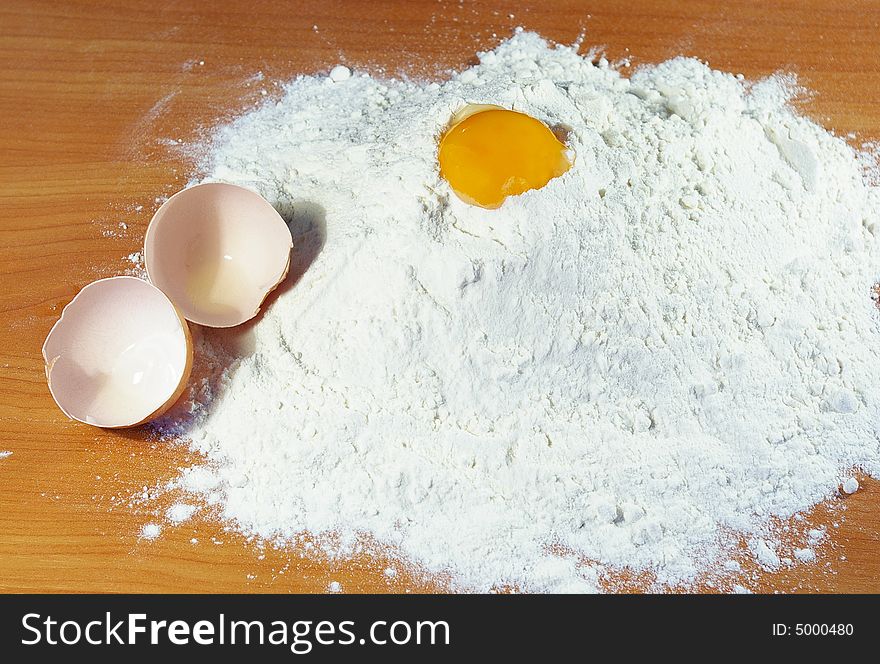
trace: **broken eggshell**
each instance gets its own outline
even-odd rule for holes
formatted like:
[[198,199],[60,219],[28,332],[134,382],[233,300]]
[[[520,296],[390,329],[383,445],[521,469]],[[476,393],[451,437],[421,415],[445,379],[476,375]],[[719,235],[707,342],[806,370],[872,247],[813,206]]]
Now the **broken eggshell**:
[[135,426],[161,415],[179,398],[185,388],[192,366],[192,343],[187,323],[168,298],[156,287],[136,277],[121,276],[96,281],[84,287],[65,308],[47,337],[43,347],[43,355],[50,392],[62,412],[77,421],[105,428],[118,428]]
[[265,298],[285,277],[289,268],[292,240],[287,224],[270,203],[253,191],[236,185],[221,183],[205,183],[179,191],[162,205],[151,220],[145,237],[145,265],[150,281],[163,291],[190,321],[212,327],[230,327],[238,325],[256,316]]

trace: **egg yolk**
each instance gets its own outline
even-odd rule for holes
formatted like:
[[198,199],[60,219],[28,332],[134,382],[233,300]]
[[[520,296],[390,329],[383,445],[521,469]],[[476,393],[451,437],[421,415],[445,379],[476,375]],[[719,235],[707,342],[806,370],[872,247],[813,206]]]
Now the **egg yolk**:
[[440,175],[447,181],[458,196],[468,203],[486,208],[498,208],[507,197],[545,186],[550,180],[563,174],[572,166],[567,149],[544,123],[525,114],[504,109],[491,108],[469,114],[446,131],[440,141],[439,152]]

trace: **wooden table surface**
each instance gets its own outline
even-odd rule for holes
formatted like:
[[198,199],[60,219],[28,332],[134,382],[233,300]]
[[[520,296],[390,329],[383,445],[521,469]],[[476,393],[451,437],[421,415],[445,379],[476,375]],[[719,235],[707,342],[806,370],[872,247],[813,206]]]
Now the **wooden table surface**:
[[[802,106],[814,119],[842,133],[855,132],[855,142],[880,138],[880,2],[793,0],[766,2],[604,0],[600,2],[445,1],[251,1],[35,2],[4,0],[0,5],[0,450],[13,453],[0,461],[0,591],[323,592],[334,579],[347,591],[424,591],[443,585],[404,570],[393,581],[383,577],[384,561],[365,558],[333,562],[301,556],[299,551],[263,551],[208,519],[167,528],[156,542],[138,539],[139,527],[155,518],[155,506],[128,505],[128,498],[173,477],[190,456],[182,447],[148,441],[144,432],[110,433],[69,421],[55,408],[46,387],[40,350],[44,337],[66,303],[86,282],[131,268],[125,256],[141,248],[144,231],[159,198],[181,187],[192,168],[172,144],[196,141],[205,128],[256,102],[273,83],[303,72],[325,72],[338,62],[377,73],[438,77],[473,60],[475,51],[492,47],[520,25],[561,42],[573,42],[585,31],[584,47],[603,45],[611,60],[630,56],[634,63],[655,62],[680,53],[697,56],[722,69],[756,77],[782,69],[794,71],[816,94]],[[864,488],[851,497],[837,497],[816,508],[804,523],[826,525],[833,538],[819,549],[819,564],[749,577],[743,584],[758,591],[880,592],[880,484],[862,477]],[[608,582],[613,589],[642,590],[648,581],[622,573]]]

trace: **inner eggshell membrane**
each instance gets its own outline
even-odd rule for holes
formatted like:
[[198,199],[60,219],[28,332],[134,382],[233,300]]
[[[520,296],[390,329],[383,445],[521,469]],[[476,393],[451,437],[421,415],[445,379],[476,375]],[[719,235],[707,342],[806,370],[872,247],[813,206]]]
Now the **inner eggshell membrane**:
[[50,391],[63,412],[74,419],[92,425],[111,428],[134,426],[157,416],[174,403],[185,387],[192,366],[192,346],[186,322],[165,295],[149,283],[133,277],[114,277],[89,284],[69,303],[44,343],[43,351]]
[[284,278],[288,270],[292,240],[286,224],[275,209],[257,193],[235,185],[220,183],[205,183],[178,192],[162,205],[151,221],[145,240],[145,264],[150,280],[178,306],[188,320],[212,327],[230,327],[245,322],[257,314],[264,299]]

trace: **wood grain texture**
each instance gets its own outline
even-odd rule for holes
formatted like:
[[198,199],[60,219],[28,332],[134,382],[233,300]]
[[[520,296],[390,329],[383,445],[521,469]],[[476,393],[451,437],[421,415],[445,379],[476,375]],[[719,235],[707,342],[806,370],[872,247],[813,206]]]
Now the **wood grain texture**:
[[[183,448],[147,441],[143,431],[107,433],[68,421],[55,407],[46,388],[40,351],[42,340],[66,303],[86,282],[130,268],[124,256],[140,249],[145,227],[160,197],[184,184],[192,166],[171,143],[197,141],[204,129],[260,100],[262,89],[273,95],[273,82],[305,72],[325,71],[338,62],[377,73],[438,77],[473,60],[475,51],[492,47],[519,24],[560,42],[572,42],[585,31],[585,46],[604,46],[611,60],[630,56],[634,63],[655,62],[680,53],[701,57],[717,67],[755,77],[782,69],[796,72],[815,93],[803,106],[813,118],[843,133],[856,132],[857,140],[880,139],[880,3],[803,0],[731,3],[726,1],[480,2],[395,1],[211,2],[29,2],[6,0],[0,4],[0,448],[14,453],[0,462],[0,591],[322,592],[335,579],[348,591],[423,591],[443,588],[442,582],[404,571],[391,581],[382,574],[386,561],[364,556],[335,563],[303,555],[301,551],[262,550],[207,519],[168,528],[154,543],[138,540],[138,529],[153,517],[152,508],[129,503],[129,498],[172,477],[189,455]],[[834,540],[820,549],[820,564],[757,577],[745,585],[760,591],[879,592],[880,485],[862,477],[864,489],[849,498],[833,497],[798,523],[826,524]],[[643,590],[650,580],[623,572],[608,580],[610,589]]]

